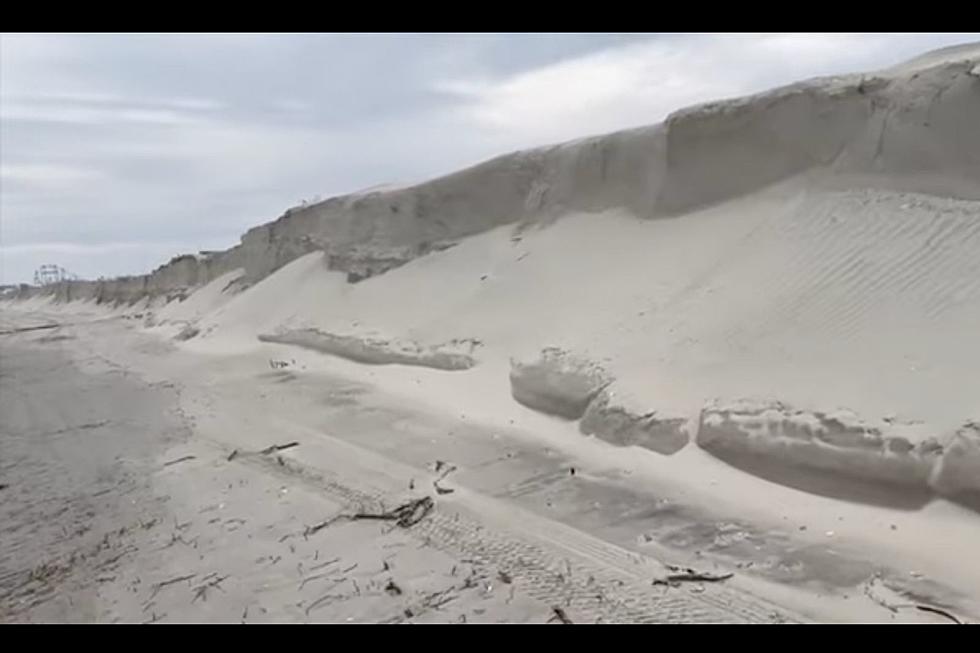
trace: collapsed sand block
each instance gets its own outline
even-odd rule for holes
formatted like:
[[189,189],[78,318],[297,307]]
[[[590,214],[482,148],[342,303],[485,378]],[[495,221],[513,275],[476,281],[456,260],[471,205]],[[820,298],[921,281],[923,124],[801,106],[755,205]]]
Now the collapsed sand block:
[[665,455],[671,455],[685,447],[690,440],[687,428],[688,418],[682,417],[668,417],[655,411],[643,413],[628,407],[607,390],[603,390],[589,405],[580,423],[580,431],[586,435],[594,435],[600,439],[619,446],[637,446]]
[[465,339],[432,346],[422,346],[417,343],[401,341],[393,342],[388,340],[357,336],[347,336],[328,333],[313,328],[286,331],[276,334],[259,334],[260,341],[294,345],[337,356],[356,362],[374,365],[396,364],[418,366],[450,371],[471,369],[477,362],[472,353],[481,344],[477,341]]
[[863,482],[884,483],[919,490],[928,490],[933,470],[943,452],[943,447],[932,437],[915,444],[902,435],[885,436],[879,427],[869,426],[848,412],[832,414],[797,410],[777,402],[740,401],[729,404],[710,404],[702,410],[697,443],[701,448],[736,465],[746,462],[774,468],[806,469]]
[[561,349],[552,347],[544,349],[536,359],[524,362],[511,360],[510,384],[513,398],[523,405],[538,411],[572,420],[580,419],[585,413],[590,403],[609,382],[604,371],[597,365],[587,360],[576,357]]
[[667,455],[675,453],[687,445],[690,439],[687,430],[688,418],[664,416],[656,412],[645,412],[627,404],[607,389],[611,381],[600,365],[555,347],[543,349],[538,357],[523,362],[512,360],[510,378],[512,395],[516,401],[534,410],[572,420],[581,419],[579,430],[586,435],[592,435],[618,446],[636,446]]
[[980,421],[970,421],[958,430],[946,444],[944,453],[938,463],[930,484],[939,494],[953,498],[968,498],[972,502],[980,498]]

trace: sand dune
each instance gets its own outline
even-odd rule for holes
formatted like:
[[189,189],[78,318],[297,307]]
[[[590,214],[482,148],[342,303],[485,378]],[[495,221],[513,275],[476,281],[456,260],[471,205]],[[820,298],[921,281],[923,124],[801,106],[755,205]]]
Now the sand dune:
[[[578,423],[582,433],[660,457],[699,447],[744,471],[797,487],[805,474],[921,494],[960,498],[980,492],[977,422],[980,398],[980,45],[934,52],[886,71],[808,81],[757,95],[680,110],[659,125],[510,154],[416,186],[372,190],[291,209],[276,221],[255,227],[230,251],[180,257],[146,276],[102,282],[72,282],[19,292],[21,309],[51,299],[105,309],[141,302],[152,327],[179,336],[187,351],[232,353],[254,350],[262,341],[297,345],[359,362],[433,367],[452,374],[458,387],[433,401],[512,402]],[[393,373],[382,382],[409,392],[405,376]]]

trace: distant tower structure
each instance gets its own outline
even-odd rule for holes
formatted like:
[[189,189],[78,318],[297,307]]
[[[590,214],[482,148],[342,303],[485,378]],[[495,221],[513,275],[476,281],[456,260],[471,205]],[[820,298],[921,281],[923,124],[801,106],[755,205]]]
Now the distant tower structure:
[[41,266],[34,272],[34,284],[38,286],[44,286],[64,281],[77,280],[78,276],[73,274],[61,267],[53,264],[46,264]]

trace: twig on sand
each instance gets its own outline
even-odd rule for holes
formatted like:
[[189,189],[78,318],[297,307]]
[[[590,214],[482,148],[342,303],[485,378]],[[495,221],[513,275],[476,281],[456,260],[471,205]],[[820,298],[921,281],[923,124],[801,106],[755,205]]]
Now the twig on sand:
[[163,466],[165,467],[180,463],[186,461],[195,459],[197,457],[192,455],[188,455],[171,461],[165,462]]
[[874,602],[884,608],[895,614],[900,609],[916,609],[920,611],[939,615],[944,617],[957,624],[963,624],[959,619],[947,611],[931,606],[920,604],[905,603],[899,604],[891,604],[871,591],[875,581],[881,579],[876,576],[871,582],[865,583],[864,590],[864,594]]
[[441,472],[440,476],[435,480],[440,481],[444,479],[451,473],[458,469],[455,465],[447,463],[438,459],[436,462],[435,471],[437,472]]
[[402,589],[392,580],[390,578],[384,589],[387,594],[394,596],[400,595],[403,593]]
[[166,549],[170,547],[179,542],[180,543],[196,549],[198,537],[193,538],[190,542],[184,540],[182,536],[172,532],[170,541],[166,544],[159,548]]
[[0,331],[0,335],[9,335],[17,333],[56,328],[63,325],[59,324],[46,324],[44,325],[33,326],[27,327],[23,327]]
[[561,607],[557,606],[552,606],[553,616],[546,622],[548,623],[557,620],[564,624],[573,624],[574,622],[570,619],[565,611]]
[[202,584],[195,588],[195,594],[192,600],[193,603],[200,598],[205,601],[207,600],[206,592],[209,588],[213,587],[222,591],[225,591],[219,586],[229,576],[225,575],[226,576],[220,576],[208,582]]
[[227,460],[229,462],[235,459],[239,453],[239,449],[235,449],[228,455]]
[[299,442],[294,441],[284,444],[274,444],[260,451],[261,454],[270,454],[274,452],[278,452],[298,446]]
[[153,612],[150,619],[141,623],[145,624],[150,624],[154,623],[167,616],[166,614],[160,615],[159,616],[154,612]]
[[330,602],[333,600],[342,600],[348,598],[346,595],[326,594],[317,599],[306,608],[305,612],[307,616],[314,609]]
[[131,546],[127,546],[122,552],[112,558],[102,562],[96,566],[96,569],[102,570],[119,561],[122,557],[131,552],[137,550],[136,548]]
[[668,564],[668,568],[677,573],[668,574],[665,578],[655,579],[651,584],[655,586],[660,585],[676,586],[683,582],[720,582],[731,578],[735,575],[732,573],[716,574],[697,571],[691,568],[682,568]]
[[329,573],[323,573],[321,574],[317,574],[306,578],[302,580],[299,586],[299,589],[302,589],[306,584],[315,580],[329,576]]
[[438,480],[433,481],[433,487],[439,495],[453,493],[455,490],[451,488],[445,488],[440,486]]
[[317,570],[336,563],[342,559],[338,557],[333,559],[332,559],[316,565],[310,567],[311,571]]
[[923,605],[916,605],[915,608],[921,611],[926,612],[937,614],[945,617],[949,619],[955,623],[962,625],[962,622],[956,617],[948,612],[941,609],[929,606]]
[[422,604],[424,608],[436,609],[437,610],[441,608],[441,606],[458,598],[458,595],[450,595],[456,588],[455,586],[451,586],[443,590],[430,593],[423,598]]
[[325,520],[317,524],[304,528],[303,537],[306,538],[342,519],[351,519],[351,517],[343,514],[339,514]]
[[395,522],[397,526],[408,528],[418,523],[430,513],[434,507],[434,503],[430,496],[413,500],[386,512],[374,513],[360,512],[353,514],[338,514],[319,523],[306,527],[303,532],[304,539],[340,520],[365,520],[369,519]]
[[379,513],[357,513],[351,516],[351,520],[372,519],[393,521],[402,528],[408,528],[418,523],[428,515],[434,509],[434,502],[431,497],[426,496],[406,503],[390,511]]
[[196,577],[196,573],[177,577],[154,584],[150,599],[154,598],[161,589],[167,586],[177,583],[190,580]]

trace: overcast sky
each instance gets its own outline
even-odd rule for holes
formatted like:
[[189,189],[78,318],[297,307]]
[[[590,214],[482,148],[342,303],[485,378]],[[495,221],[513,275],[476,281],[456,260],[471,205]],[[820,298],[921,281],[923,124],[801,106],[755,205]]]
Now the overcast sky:
[[30,281],[37,265],[53,262],[87,278],[149,271],[178,253],[230,247],[248,227],[272,220],[303,199],[344,193],[383,183],[408,183],[429,178],[507,151],[661,121],[669,111],[694,103],[752,92],[813,76],[881,68],[938,47],[979,40],[977,35],[441,35],[4,35],[0,44],[0,283]]

